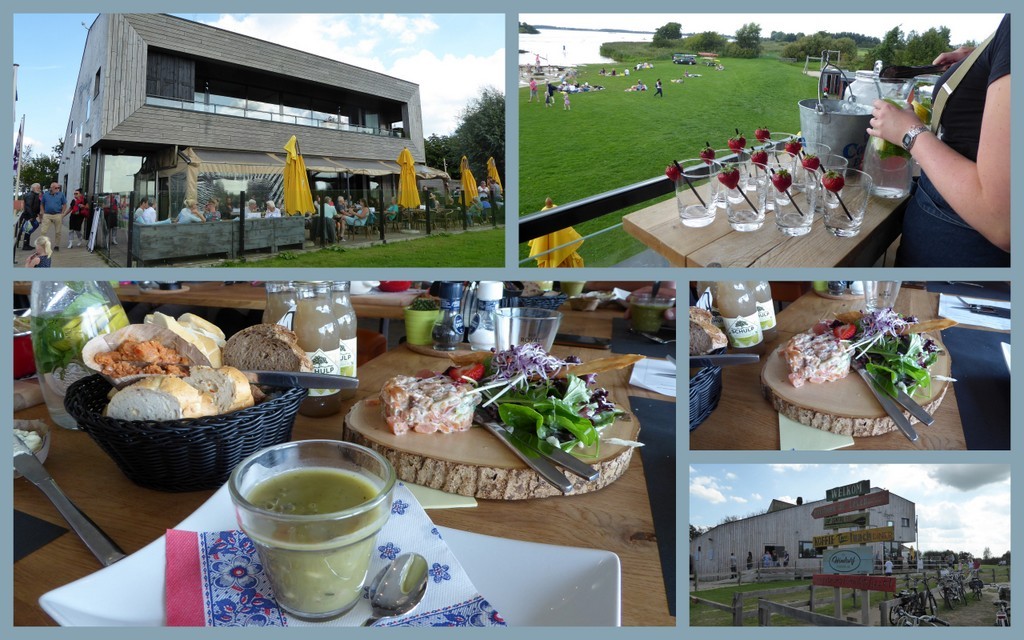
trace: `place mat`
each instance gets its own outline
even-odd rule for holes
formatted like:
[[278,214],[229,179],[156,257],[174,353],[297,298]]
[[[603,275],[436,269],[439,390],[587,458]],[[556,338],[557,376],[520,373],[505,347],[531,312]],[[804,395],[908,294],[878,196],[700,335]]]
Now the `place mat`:
[[634,396],[629,396],[630,407],[642,426],[638,438],[645,446],[639,448],[642,460],[661,563],[669,612],[672,616],[676,616],[676,454],[676,403]]
[[[611,349],[612,353],[629,354],[638,354],[655,358],[665,358],[669,355],[675,355],[675,342],[660,344],[630,331],[630,320],[623,318],[613,318],[612,323],[612,336]],[[656,335],[665,339],[675,339],[675,332],[668,332],[664,328]]]
[[[287,615],[278,605],[252,541],[242,531],[198,532],[168,530],[166,536],[166,593],[175,595],[166,601],[167,626],[318,626],[322,627],[359,626],[372,614],[365,585],[362,598],[348,613],[328,621],[310,622]],[[374,626],[507,626],[504,620],[478,591],[414,496],[400,481],[395,488],[390,518],[377,537],[367,576],[368,581],[392,560],[405,551],[416,551],[427,559],[430,576],[425,596],[417,608],[407,615],[379,620]]]
[[952,363],[951,376],[956,379],[953,386],[968,449],[1005,450],[1010,449],[1010,374],[1005,365],[1001,344],[1011,342],[1008,334],[957,327],[942,331],[942,340],[950,355]]
[[961,296],[957,297],[946,294],[940,294],[938,310],[938,315],[955,321],[961,325],[967,325],[988,328],[1007,332],[1011,330],[1011,319],[996,315],[975,313],[964,307],[960,297],[969,304],[988,305],[994,308],[1010,310],[1010,302],[977,297]]
[[934,281],[926,283],[926,290],[935,293],[944,293],[950,295],[959,295],[965,297],[979,297],[997,300],[1011,300],[1009,282],[991,281],[981,281],[969,283],[965,282],[956,282]]
[[14,510],[13,532],[14,544],[14,557],[12,561],[16,562],[53,541],[68,531],[68,529],[51,523],[20,511]]

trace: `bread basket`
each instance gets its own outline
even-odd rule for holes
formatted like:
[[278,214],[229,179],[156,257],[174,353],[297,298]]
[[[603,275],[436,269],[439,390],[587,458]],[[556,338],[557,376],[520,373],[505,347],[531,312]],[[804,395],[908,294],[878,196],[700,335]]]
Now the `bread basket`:
[[[721,367],[704,367],[691,370],[691,376],[689,382],[689,413],[690,417],[689,430],[693,431],[717,408],[722,392],[722,372]],[[725,347],[710,352],[717,355],[726,352]]]
[[140,486],[168,492],[192,491],[217,488],[225,482],[233,468],[244,458],[260,449],[290,440],[295,416],[307,390],[300,388],[272,390],[264,401],[252,407],[222,415],[171,421],[130,421],[108,418],[103,413],[111,386],[107,380],[97,374],[72,383],[65,396],[65,408],[78,424],[114,461],[126,476]]

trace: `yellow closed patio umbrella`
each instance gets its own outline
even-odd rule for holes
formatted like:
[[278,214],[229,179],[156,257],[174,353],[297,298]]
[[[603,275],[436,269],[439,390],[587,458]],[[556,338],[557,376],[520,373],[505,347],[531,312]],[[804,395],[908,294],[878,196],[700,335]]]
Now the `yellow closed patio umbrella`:
[[300,153],[296,136],[292,135],[284,147],[287,157],[284,172],[284,212],[289,215],[308,213],[312,213],[316,211],[308,181],[305,163]]
[[503,191],[503,186],[493,156],[488,158],[487,163],[487,175],[494,180]]
[[[528,245],[530,249],[529,257],[535,257],[538,268],[580,268],[584,266],[584,260],[576,251],[583,243],[582,236],[571,227],[569,227],[529,241]],[[549,197],[542,211],[556,207]],[[548,252],[556,247],[562,247],[549,253]]]
[[478,197],[478,187],[472,172],[469,167],[469,163],[467,157],[463,156],[460,162],[462,197],[463,202],[468,208],[473,202],[473,198]]
[[415,167],[415,161],[407,147],[402,150],[397,160],[400,170],[398,196],[398,205],[403,208],[407,209],[420,207],[421,202],[417,186]]

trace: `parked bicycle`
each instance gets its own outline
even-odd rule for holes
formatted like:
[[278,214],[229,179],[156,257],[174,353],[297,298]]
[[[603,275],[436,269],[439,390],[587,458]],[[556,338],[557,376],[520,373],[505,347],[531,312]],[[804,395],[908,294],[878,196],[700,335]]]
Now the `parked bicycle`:
[[997,609],[995,626],[1001,626],[1010,627],[1010,587],[1006,586],[1000,586],[998,590],[998,598],[992,603]]
[[915,615],[910,613],[897,605],[898,615],[894,626],[930,626],[937,627],[942,626],[947,627],[951,625],[948,622],[932,615]]

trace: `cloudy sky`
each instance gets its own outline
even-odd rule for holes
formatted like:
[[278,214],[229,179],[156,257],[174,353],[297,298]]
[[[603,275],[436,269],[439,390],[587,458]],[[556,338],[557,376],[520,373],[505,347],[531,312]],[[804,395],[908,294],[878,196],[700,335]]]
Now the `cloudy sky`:
[[848,31],[881,38],[888,31],[898,24],[905,34],[911,31],[924,32],[933,27],[946,26],[950,28],[952,43],[959,43],[968,40],[980,41],[994,31],[1003,14],[886,13],[882,14],[858,13],[854,14],[836,13],[785,13],[753,14],[742,12],[726,14],[701,13],[647,14],[643,13],[615,14],[594,13],[586,14],[520,14],[519,20],[532,24],[593,29],[614,28],[652,32],[669,22],[680,22],[684,33],[714,31],[725,34],[734,34],[741,25],[753,22],[760,26],[762,37],[767,37],[773,31],[814,33],[823,30],[829,32]]
[[[394,76],[420,85],[425,136],[452,134],[459,112],[487,85],[504,92],[505,50],[504,15],[448,14],[176,14],[180,17],[230,30]],[[14,14],[14,62],[19,65],[16,121],[26,114],[26,144],[32,144],[37,151],[47,153],[65,133],[87,32],[97,14]],[[59,34],[49,45],[40,47],[38,33]]]
[[882,465],[854,464],[804,465],[694,464],[689,467],[690,524],[705,527],[717,525],[727,516],[743,517],[765,509],[774,498],[793,503],[801,496],[806,503],[825,499],[826,489],[868,479],[873,487],[884,488],[915,503],[919,522],[919,548],[965,550],[980,557],[987,546],[997,557],[1011,548],[1010,466],[997,464],[941,464],[937,465],[893,464]]

